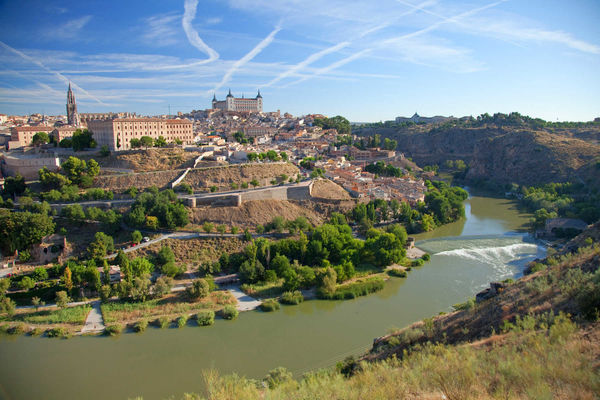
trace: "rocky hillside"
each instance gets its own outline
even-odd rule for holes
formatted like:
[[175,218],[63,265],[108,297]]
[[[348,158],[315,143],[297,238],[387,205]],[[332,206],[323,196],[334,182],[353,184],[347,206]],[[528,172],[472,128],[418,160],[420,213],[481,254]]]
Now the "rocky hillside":
[[528,185],[552,182],[579,181],[594,183],[600,180],[600,168],[598,164],[600,153],[598,142],[600,128],[590,127],[583,128],[535,129],[488,124],[481,126],[455,126],[449,125],[425,128],[420,126],[399,129],[385,128],[369,128],[355,131],[360,135],[380,134],[398,141],[398,150],[410,157],[421,166],[432,164],[442,165],[446,160],[464,160],[470,167],[466,176],[467,180],[487,180],[502,184],[515,183]]
[[579,247],[575,252],[549,258],[540,263],[536,263],[536,272],[526,276],[515,282],[502,282],[491,285],[491,289],[477,302],[472,300],[458,306],[459,311],[422,321],[392,334],[376,339],[370,352],[362,360],[371,361],[386,359],[395,354],[401,356],[404,350],[429,342],[441,342],[452,344],[475,342],[515,328],[525,323],[528,318],[532,319],[529,324],[534,324],[534,320],[550,323],[555,315],[562,312],[571,316],[583,324],[600,309],[598,270],[600,263],[600,246]]

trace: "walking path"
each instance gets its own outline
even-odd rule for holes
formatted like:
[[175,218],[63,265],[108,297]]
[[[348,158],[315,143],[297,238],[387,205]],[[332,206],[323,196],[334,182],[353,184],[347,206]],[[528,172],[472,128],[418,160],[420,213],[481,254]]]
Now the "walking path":
[[87,317],[84,325],[80,333],[95,333],[99,332],[104,331],[105,327],[101,311],[100,305],[100,301],[96,301],[92,303],[92,309],[89,313]]
[[239,285],[233,285],[229,286],[222,287],[229,291],[236,298],[238,302],[236,306],[238,311],[247,311],[256,309],[261,303],[261,301],[254,298],[246,294],[241,290]]

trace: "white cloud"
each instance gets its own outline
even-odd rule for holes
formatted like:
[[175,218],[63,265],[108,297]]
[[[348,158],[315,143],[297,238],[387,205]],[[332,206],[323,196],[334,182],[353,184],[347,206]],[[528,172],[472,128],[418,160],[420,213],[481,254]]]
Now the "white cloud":
[[176,36],[179,30],[179,25],[177,22],[181,15],[157,15],[150,17],[144,19],[142,29],[144,32],[142,35],[142,39],[146,44],[156,46],[169,46],[177,43]]
[[48,36],[59,39],[71,39],[76,38],[80,35],[80,31],[87,25],[92,18],[90,14],[79,18],[73,19],[61,24],[54,24],[51,28],[46,31],[46,36]]
[[221,23],[222,22],[222,18],[218,17],[212,17],[214,18],[209,18],[204,20],[204,24],[207,25],[216,25]]

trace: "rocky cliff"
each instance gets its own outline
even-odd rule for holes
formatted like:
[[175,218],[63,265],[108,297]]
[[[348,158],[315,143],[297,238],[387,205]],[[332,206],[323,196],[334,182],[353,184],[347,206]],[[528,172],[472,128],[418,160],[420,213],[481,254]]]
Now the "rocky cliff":
[[421,166],[432,164],[442,165],[445,161],[461,159],[470,166],[465,178],[470,181],[483,180],[495,181],[497,183],[515,183],[528,185],[555,182],[576,181],[590,183],[600,181],[600,168],[598,164],[600,153],[598,142],[600,129],[578,128],[556,130],[532,129],[517,127],[499,127],[492,124],[480,127],[462,127],[458,126],[425,128],[421,126],[405,129],[376,128],[359,130],[354,133],[361,135],[379,134],[398,140],[398,150],[410,157]]

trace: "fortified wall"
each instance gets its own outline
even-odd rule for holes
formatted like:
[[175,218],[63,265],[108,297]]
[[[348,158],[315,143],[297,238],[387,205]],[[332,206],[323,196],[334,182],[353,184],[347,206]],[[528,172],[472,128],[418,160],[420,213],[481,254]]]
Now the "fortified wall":
[[267,200],[280,200],[278,201],[294,200],[298,201],[312,199],[313,180],[309,183],[306,182],[291,186],[278,186],[235,193],[197,197],[188,197],[184,199],[187,206],[193,208],[203,205],[222,206],[239,206],[243,203],[248,201]]

